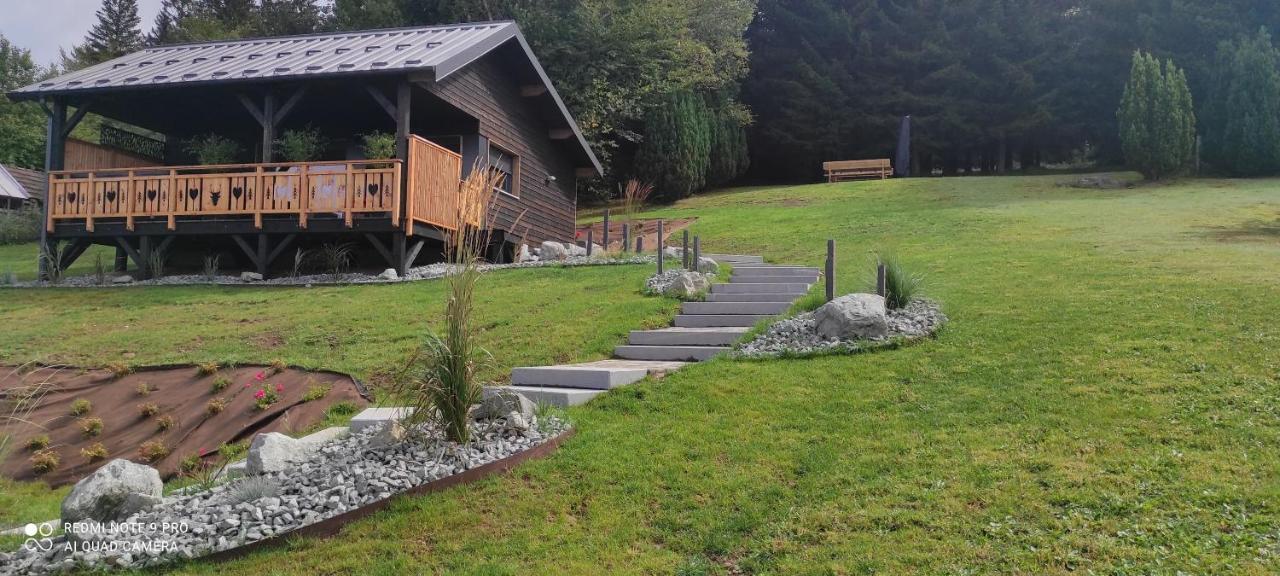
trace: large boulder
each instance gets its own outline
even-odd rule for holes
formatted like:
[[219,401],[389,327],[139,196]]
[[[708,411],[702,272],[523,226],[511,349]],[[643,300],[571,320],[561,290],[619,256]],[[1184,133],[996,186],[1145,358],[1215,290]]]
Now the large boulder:
[[284,434],[272,432],[256,435],[251,444],[246,461],[246,472],[251,475],[283,471],[289,469],[298,463],[306,461],[315,455],[322,443],[295,439]]
[[574,244],[566,244],[567,255],[571,257],[579,257],[587,255],[587,250],[585,247]]
[[383,280],[396,280],[400,278],[395,268],[386,268],[382,273],[377,276],[378,279]]
[[712,259],[704,257],[698,258],[697,271],[704,274],[716,274],[719,270],[718,263]]
[[535,413],[536,405],[526,397],[513,390],[499,386],[484,388],[481,403],[473,413],[473,417],[477,419],[483,419],[504,418],[514,412],[527,421],[531,421]]
[[515,259],[516,263],[522,263],[530,261],[534,259],[530,252],[528,244],[524,244],[522,243],[517,251]]
[[662,291],[665,296],[681,299],[687,299],[692,298],[706,291],[710,288],[710,281],[704,274],[686,271],[680,271],[672,280],[672,282]]
[[540,256],[541,260],[561,260],[566,258],[569,254],[564,245],[558,242],[552,241],[544,241],[541,245],[541,249]]
[[815,313],[816,329],[822,337],[846,340],[885,338],[888,334],[885,299],[881,296],[874,294],[850,294],[835,299],[819,308]]
[[121,459],[114,459],[90,475],[77,482],[61,505],[61,518],[64,523],[73,523],[87,521],[107,522],[123,520],[133,514],[162,502],[163,483],[157,470],[151,467]]

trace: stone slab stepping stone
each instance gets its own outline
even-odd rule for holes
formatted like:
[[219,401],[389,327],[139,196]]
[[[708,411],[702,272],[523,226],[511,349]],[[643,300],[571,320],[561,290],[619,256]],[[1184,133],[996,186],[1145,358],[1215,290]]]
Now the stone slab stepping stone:
[[702,256],[720,262],[730,263],[734,265],[743,264],[763,264],[763,256],[753,255],[715,254],[711,253],[703,253]]
[[679,327],[752,327],[759,321],[770,317],[772,315],[695,315],[681,314],[674,319],[674,326]]
[[777,283],[773,282],[763,283],[753,280],[749,282],[719,283],[711,285],[711,293],[732,293],[737,294],[750,293],[754,294],[769,293],[778,293],[782,294],[793,293],[807,293],[811,284],[807,282],[791,282]]
[[735,274],[730,279],[730,284],[784,284],[789,285],[797,283],[810,284],[816,283],[819,277],[815,275],[811,276],[757,276],[743,277]]
[[746,278],[751,277],[765,276],[769,277],[788,276],[817,276],[820,272],[817,268],[801,267],[742,267],[738,266],[733,268],[733,276]]
[[337,426],[324,429],[303,437],[298,440],[310,443],[321,444],[345,435],[350,431],[348,427]]
[[752,314],[770,315],[785,312],[791,305],[789,301],[782,301],[776,300],[769,302],[686,302],[682,304],[682,313],[695,315]]
[[390,421],[402,419],[413,412],[411,407],[386,407],[384,408],[367,408],[355,416],[349,424],[350,431],[354,433],[359,432],[368,428],[382,425]]
[[685,328],[674,327],[662,329],[630,332],[628,343],[632,345],[654,346],[728,346],[733,344],[750,329],[745,327]]
[[580,388],[527,386],[511,385],[503,388],[518,392],[537,404],[546,404],[558,406],[574,406],[582,404],[605,392],[605,390]]
[[614,355],[623,358],[641,360],[667,360],[690,361],[703,361],[730,350],[730,347],[702,346],[645,346],[623,345],[615,348]]
[[682,362],[643,362],[617,359],[584,363],[535,367],[520,367],[512,369],[511,384],[518,386],[543,386],[605,390],[633,383],[651,374],[663,373],[676,370],[686,364]]
[[769,302],[786,301],[789,303],[808,294],[807,290],[802,292],[768,293],[745,293],[741,294],[725,293],[712,293],[706,295],[706,302]]

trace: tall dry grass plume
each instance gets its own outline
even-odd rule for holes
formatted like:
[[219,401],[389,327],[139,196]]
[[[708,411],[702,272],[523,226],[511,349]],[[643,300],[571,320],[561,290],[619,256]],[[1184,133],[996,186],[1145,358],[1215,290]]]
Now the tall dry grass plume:
[[401,422],[409,431],[429,422],[437,424],[453,442],[466,443],[470,438],[469,409],[481,400],[482,386],[476,375],[492,360],[490,354],[479,345],[473,308],[478,281],[481,275],[479,268],[480,259],[490,242],[495,191],[502,183],[503,175],[478,162],[468,178],[461,182],[457,202],[449,219],[451,230],[446,231],[444,243],[445,256],[456,268],[445,280],[447,298],[443,334],[427,334],[424,344],[415,352],[409,364],[411,373],[395,385],[394,396],[415,410]]
[[10,387],[0,393],[0,460],[4,460],[14,450],[24,433],[45,430],[44,425],[31,419],[31,414],[43,401],[44,397],[54,389],[53,379],[64,369],[59,366],[42,366],[31,362],[11,369],[5,375],[4,380],[18,380],[18,385]]
[[652,184],[642,182],[636,179],[631,179],[621,185],[623,205],[623,210],[626,226],[632,229],[633,234],[637,234],[641,231],[636,228],[635,217],[643,209],[654,188]]

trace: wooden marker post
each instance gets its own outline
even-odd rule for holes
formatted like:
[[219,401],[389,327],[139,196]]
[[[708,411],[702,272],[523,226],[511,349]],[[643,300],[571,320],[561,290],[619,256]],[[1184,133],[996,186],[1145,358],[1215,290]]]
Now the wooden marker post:
[[683,231],[682,256],[682,268],[689,271],[689,232],[687,229]]
[[610,214],[608,209],[606,208],[603,214],[603,223],[602,246],[608,251],[609,244]]
[[636,238],[635,247],[635,253],[638,255],[643,254],[644,248],[644,237],[645,236],[641,235]]
[[663,222],[660,218],[657,223],[657,274],[663,274],[664,256],[664,227]]
[[886,274],[886,268],[884,264],[881,263],[877,265],[877,277],[876,286],[877,294],[882,297],[887,297]]
[[622,231],[622,252],[625,253],[629,251],[630,243],[630,222],[625,222]]
[[826,301],[831,302],[835,297],[835,239],[828,239],[827,244],[827,255],[825,265],[825,291]]
[[587,233],[586,244],[586,253],[589,258],[592,254],[593,250],[592,248],[593,244],[593,228],[589,228]]
[[700,236],[695,235],[693,241],[693,247],[692,264],[694,271],[701,272],[700,267]]

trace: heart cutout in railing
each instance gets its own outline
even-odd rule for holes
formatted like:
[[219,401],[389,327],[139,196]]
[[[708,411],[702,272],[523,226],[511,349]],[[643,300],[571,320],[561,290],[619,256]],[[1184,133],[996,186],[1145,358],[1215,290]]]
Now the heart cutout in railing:
[[377,184],[369,184],[367,187],[367,194],[370,196],[374,196],[379,192],[380,186]]
[[192,188],[188,190],[189,198],[193,200],[199,197],[200,193],[199,189]]
[[67,201],[71,203],[75,203],[77,198],[77,193],[75,192],[68,192],[66,195]]
[[242,198],[243,192],[243,188],[239,187],[233,187],[232,194],[233,198],[238,199]]
[[148,200],[153,201],[158,197],[158,190],[154,189],[150,189],[146,191],[146,196]]
[[105,195],[106,199],[108,203],[114,203],[117,196],[116,191],[112,190],[108,190]]

